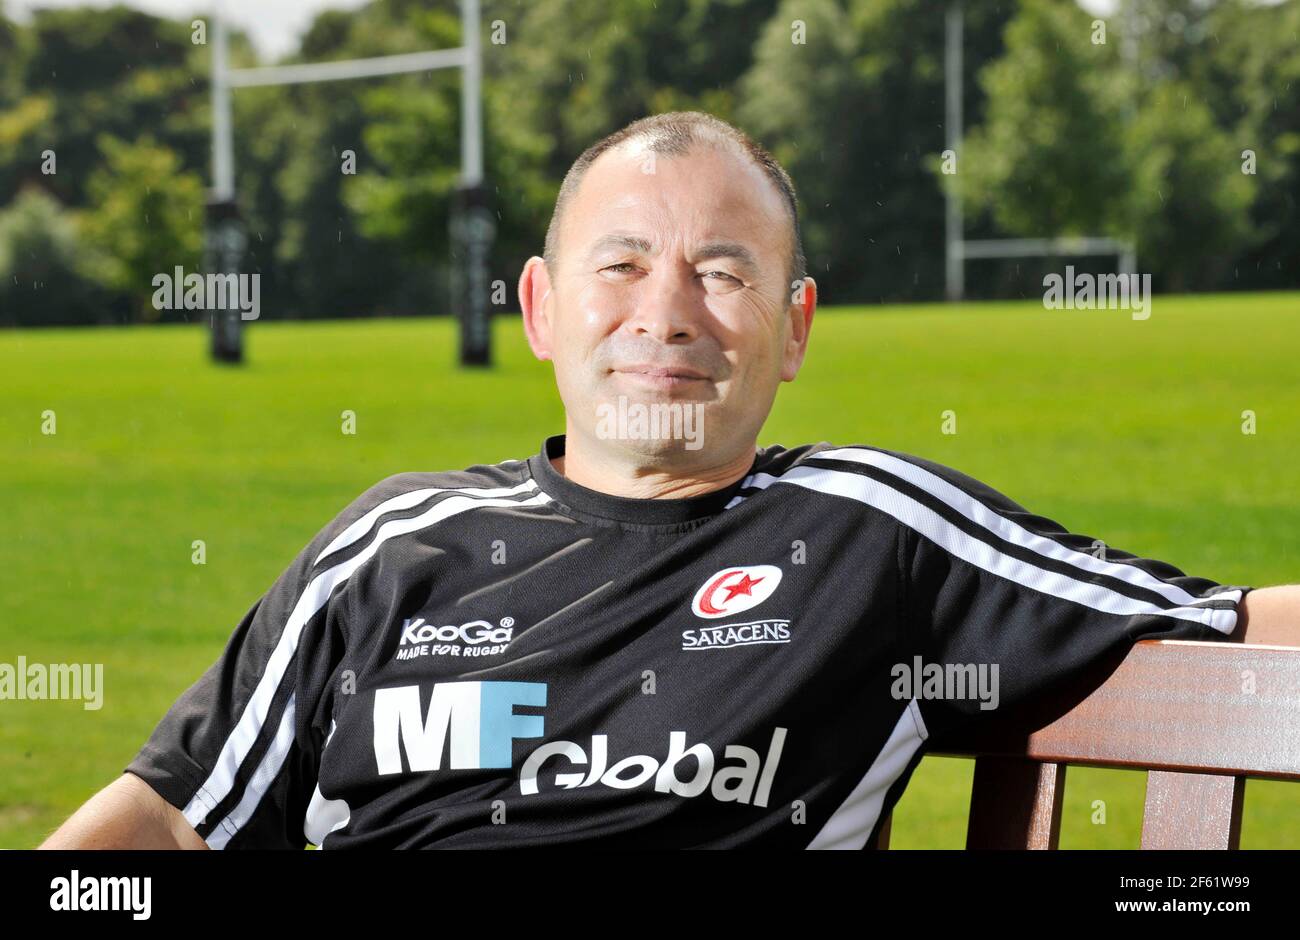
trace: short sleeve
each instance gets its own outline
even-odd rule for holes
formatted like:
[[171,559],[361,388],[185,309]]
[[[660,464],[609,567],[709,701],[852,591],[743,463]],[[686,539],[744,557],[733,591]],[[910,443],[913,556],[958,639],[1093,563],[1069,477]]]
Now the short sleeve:
[[400,487],[393,476],[366,491],[311,540],[240,620],[218,658],[171,706],[126,770],[142,778],[182,813],[212,848],[304,848],[304,820],[316,783],[321,750],[329,730],[334,678],[345,651],[346,622],[342,591],[352,566],[348,558]]
[[1057,684],[1075,677],[1141,639],[1228,640],[1236,627],[1241,600],[1253,588],[1186,574],[1169,563],[1119,550],[1090,535],[1069,532],[1052,520],[1032,513],[990,487],[956,470],[909,456],[904,474],[912,477],[917,508],[900,522],[900,563],[903,567],[906,646],[911,652],[911,674],[932,679],[929,696],[922,685],[917,704],[931,731],[1017,707]]

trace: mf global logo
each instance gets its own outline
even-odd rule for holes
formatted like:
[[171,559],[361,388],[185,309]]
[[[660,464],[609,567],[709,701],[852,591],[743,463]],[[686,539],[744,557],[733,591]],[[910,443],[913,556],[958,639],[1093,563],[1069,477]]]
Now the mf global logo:
[[[505,681],[440,682],[433,686],[427,712],[423,711],[419,685],[376,690],[374,704],[374,748],[379,775],[403,774],[403,756],[411,773],[513,767],[513,741],[544,737],[544,715],[535,713],[515,714],[515,708],[544,708],[548,702],[546,683]],[[553,785],[567,790],[598,785],[619,789],[633,789],[652,784],[653,791],[691,797],[707,793],[717,800],[766,807],[788,729],[775,727],[765,754],[746,746],[728,743],[723,750],[724,764],[706,742],[687,746],[687,731],[670,731],[665,755],[639,754],[612,760],[608,734],[593,734],[588,749],[572,741],[551,741],[535,749],[523,760],[518,779],[522,795],[538,794],[543,770],[554,770]]]

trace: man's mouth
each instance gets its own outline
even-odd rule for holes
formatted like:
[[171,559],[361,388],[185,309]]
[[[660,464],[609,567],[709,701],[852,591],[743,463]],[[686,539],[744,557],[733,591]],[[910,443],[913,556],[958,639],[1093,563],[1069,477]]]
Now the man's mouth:
[[704,372],[686,367],[643,364],[614,367],[611,371],[628,377],[640,384],[663,389],[669,389],[682,387],[707,380],[708,376]]

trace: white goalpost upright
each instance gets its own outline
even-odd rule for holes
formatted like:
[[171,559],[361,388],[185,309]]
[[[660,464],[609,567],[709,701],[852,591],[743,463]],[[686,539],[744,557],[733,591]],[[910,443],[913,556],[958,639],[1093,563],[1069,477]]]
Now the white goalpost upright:
[[[965,293],[965,261],[972,259],[1111,254],[1117,255],[1120,273],[1136,273],[1136,248],[1131,242],[1101,236],[967,240],[963,236],[963,215],[959,197],[951,185],[945,188],[945,236],[946,296],[949,301],[961,301]],[[946,9],[945,26],[945,147],[954,154],[958,152],[963,132],[962,98],[963,94],[962,56],[963,9],[961,0],[951,0]],[[1131,35],[1126,37],[1125,56],[1130,59],[1136,55],[1136,45]],[[961,179],[959,160],[957,179]]]
[[[453,303],[460,319],[460,360],[463,365],[490,365],[489,283],[488,264],[495,224],[484,183],[482,109],[482,67],[479,0],[461,0],[462,47],[342,61],[237,69],[229,68],[227,26],[219,0],[214,0],[211,68],[212,122],[212,186],[208,209],[208,264],[225,273],[237,267],[246,243],[236,203],[231,104],[233,89],[355,79],[452,68],[461,68],[461,171],[451,234],[463,258],[464,271],[456,278]],[[242,358],[241,321],[228,311],[218,311],[213,320],[213,355],[219,359],[238,361]]]

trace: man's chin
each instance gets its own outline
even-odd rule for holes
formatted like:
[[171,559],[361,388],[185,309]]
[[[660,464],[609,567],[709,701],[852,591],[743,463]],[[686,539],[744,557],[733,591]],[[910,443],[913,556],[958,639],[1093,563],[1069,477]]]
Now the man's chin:
[[689,464],[698,461],[706,445],[706,418],[710,408],[702,401],[660,400],[656,396],[634,397],[619,395],[602,401],[594,409],[593,436],[614,450],[630,455],[637,455],[678,464]]
[[670,466],[688,465],[698,461],[702,448],[688,448],[686,444],[693,443],[685,439],[626,439],[610,442],[617,445],[619,449],[628,454],[643,458],[648,462]]

